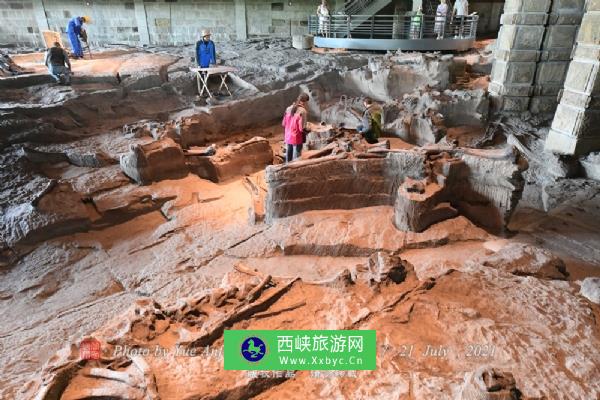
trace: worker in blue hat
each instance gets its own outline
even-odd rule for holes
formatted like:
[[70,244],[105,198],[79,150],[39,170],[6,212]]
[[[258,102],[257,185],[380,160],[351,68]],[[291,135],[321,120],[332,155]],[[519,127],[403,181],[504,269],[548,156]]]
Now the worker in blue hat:
[[66,32],[69,38],[71,45],[74,58],[83,58],[83,49],[79,40],[80,36],[86,43],[87,41],[87,34],[83,26],[84,23],[91,23],[91,18],[87,16],[81,16],[83,17],[76,16],[71,19],[68,24]]

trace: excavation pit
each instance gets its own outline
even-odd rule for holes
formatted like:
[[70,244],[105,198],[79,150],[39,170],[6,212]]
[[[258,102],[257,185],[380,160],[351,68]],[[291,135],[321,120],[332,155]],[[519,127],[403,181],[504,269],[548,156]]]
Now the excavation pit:
[[[0,207],[2,223],[0,238],[0,306],[6,321],[0,334],[1,398],[59,400],[82,398],[314,398],[407,398],[438,399],[442,393],[483,396],[491,388],[507,397],[519,391],[526,398],[592,398],[600,393],[597,373],[599,340],[594,289],[600,263],[598,218],[600,185],[594,180],[594,154],[583,160],[588,178],[557,179],[557,171],[577,172],[577,163],[542,152],[545,130],[534,119],[494,118],[486,88],[491,56],[479,49],[462,56],[410,53],[315,52],[293,49],[285,39],[258,39],[219,44],[223,63],[239,70],[230,80],[231,97],[197,98],[195,77],[189,72],[193,47],[113,48],[93,53],[95,58],[75,61],[72,87],[50,86],[38,53],[11,57],[27,74],[0,79]],[[228,329],[376,329],[378,369],[323,380],[304,370],[261,376],[223,369],[223,332]],[[286,164],[281,116],[300,93],[308,93],[309,131],[301,158]],[[370,146],[356,130],[367,95],[383,106],[383,136]],[[99,345],[103,355],[99,360],[82,359],[81,347]],[[427,349],[435,349],[435,356],[422,356]]]

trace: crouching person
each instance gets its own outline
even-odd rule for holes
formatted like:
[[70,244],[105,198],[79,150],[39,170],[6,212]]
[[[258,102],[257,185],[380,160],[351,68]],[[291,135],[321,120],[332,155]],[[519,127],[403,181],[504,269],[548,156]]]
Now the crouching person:
[[58,42],[55,42],[52,48],[47,51],[45,59],[45,63],[52,77],[55,79],[56,83],[70,85],[71,77],[71,64],[67,52],[62,48]]
[[301,94],[296,101],[286,109],[282,123],[285,132],[286,154],[286,162],[290,162],[300,157],[305,140],[305,136],[307,128],[307,118],[306,103],[309,99],[308,94]]
[[357,126],[357,131],[362,134],[362,135],[369,144],[373,144],[378,143],[378,139],[381,135],[382,127],[382,109],[380,105],[376,103],[370,98],[366,97],[363,102],[365,109],[362,118],[361,125]]

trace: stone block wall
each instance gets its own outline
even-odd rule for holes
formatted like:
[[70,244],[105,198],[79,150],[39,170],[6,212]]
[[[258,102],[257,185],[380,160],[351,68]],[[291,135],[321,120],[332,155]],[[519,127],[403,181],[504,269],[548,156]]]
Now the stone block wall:
[[569,65],[563,91],[552,123],[552,127],[545,144],[545,149],[558,153],[572,155],[586,154],[590,152],[600,150],[600,0],[588,0],[578,35],[573,59]]
[[584,0],[553,0],[548,16],[544,39],[536,72],[533,95],[529,108],[532,112],[542,114],[553,113],[556,109],[559,94],[562,89],[576,37],[583,13]]
[[552,114],[556,108],[558,94],[562,88],[583,10],[583,0],[507,0],[501,20],[502,26],[499,33],[491,81],[489,89],[494,99],[495,108],[502,111],[515,112],[529,111],[540,114]]
[[533,93],[533,88],[540,51],[544,38],[545,29],[544,24],[546,22],[551,0],[509,0],[505,3],[504,12],[501,18],[501,26],[496,45],[495,56],[489,89],[493,97],[495,107],[504,111],[523,111],[528,110],[530,99]]

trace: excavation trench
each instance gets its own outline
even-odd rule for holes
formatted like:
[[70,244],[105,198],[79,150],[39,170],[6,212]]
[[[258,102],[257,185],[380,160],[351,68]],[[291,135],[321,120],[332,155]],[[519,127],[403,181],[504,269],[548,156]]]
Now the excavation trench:
[[[146,399],[247,398],[271,399],[320,393],[329,398],[436,398],[433,393],[483,393],[479,382],[493,375],[495,390],[507,395],[517,389],[533,398],[560,392],[565,368],[573,379],[568,389],[575,393],[600,393],[598,381],[583,360],[560,361],[562,354],[594,354],[599,342],[591,320],[590,304],[582,302],[562,260],[543,248],[502,237],[525,189],[523,154],[489,134],[487,92],[472,82],[465,59],[448,55],[400,54],[320,54],[292,49],[283,41],[252,41],[223,50],[225,62],[239,70],[228,80],[233,97],[199,98],[186,53],[168,49],[110,51],[76,63],[73,88],[47,85],[37,54],[13,58],[33,74],[0,81],[0,161],[3,165],[0,186],[2,279],[0,302],[8,319],[1,336],[10,344],[0,356],[2,361],[26,358],[31,362],[4,362],[0,398],[45,399],[140,398]],[[222,369],[222,359],[210,356],[160,357],[114,356],[115,346],[220,350],[225,329],[377,329],[378,370],[362,372],[361,380],[319,381],[306,372],[263,378]],[[301,159],[286,164],[281,121],[283,111],[303,92],[308,94],[309,131]],[[372,146],[356,132],[366,95],[382,105],[384,135]],[[414,338],[413,346],[445,345],[456,351],[447,359],[406,359],[397,355],[408,338]],[[471,343],[495,344],[502,358],[485,360],[494,374],[456,352]],[[81,360],[79,346],[86,336],[99,341],[107,356],[99,360]],[[528,243],[549,235],[557,220],[532,227]],[[579,223],[570,228],[583,238],[589,225]],[[526,352],[531,358],[510,363]]]
[[[85,75],[91,71],[102,70],[102,58],[95,67],[84,66],[75,92],[55,87],[47,90],[28,89],[32,76],[23,81],[24,88],[4,91],[2,144],[12,149],[19,149],[30,172],[40,183],[37,187],[27,188],[35,197],[50,184],[48,179],[68,180],[77,187],[72,193],[68,185],[59,186],[48,196],[67,197],[75,204],[79,195],[94,208],[78,206],[65,215],[48,210],[52,224],[45,224],[43,215],[8,235],[8,244],[13,245],[21,241],[31,242],[61,234],[118,223],[146,212],[151,212],[174,200],[174,196],[164,191],[129,185],[114,164],[119,163],[126,176],[142,185],[166,179],[180,179],[191,173],[214,182],[224,181],[259,171],[268,165],[280,163],[284,157],[280,130],[276,125],[280,119],[282,105],[290,104],[302,90],[312,95],[308,106],[312,116],[327,127],[341,126],[355,128],[358,120],[350,111],[362,96],[369,95],[384,103],[388,117],[384,122],[386,126],[407,125],[400,121],[412,114],[417,125],[429,124],[413,142],[417,144],[435,136],[433,109],[440,113],[448,106],[472,111],[471,123],[480,116],[482,97],[474,103],[470,94],[459,99],[440,95],[436,99],[422,100],[415,110],[405,112],[400,97],[405,102],[420,87],[427,85],[447,86],[451,77],[448,72],[451,58],[433,59],[422,56],[404,59],[391,69],[378,64],[347,71],[316,73],[304,82],[263,93],[248,93],[249,83],[236,76],[231,85],[236,97],[208,107],[186,107],[193,82],[188,72],[186,81],[178,76],[185,73],[176,58],[164,56],[136,56],[139,62],[154,62],[157,68],[138,71],[135,75],[129,72],[134,61],[116,53],[106,55],[118,61],[109,67],[110,76],[99,74]],[[388,128],[393,149],[410,147],[410,135]],[[307,150],[317,150],[332,142],[321,138],[322,130],[315,125],[315,134],[306,146]],[[351,199],[336,207],[355,208],[369,204],[368,200],[355,202]],[[28,207],[22,207],[6,214],[19,218]],[[392,199],[399,183],[394,183],[385,196]],[[217,154],[209,155],[214,149],[205,147],[213,144],[219,147]],[[109,80],[118,73],[124,82]],[[84,193],[76,192],[83,185],[93,185],[84,189]],[[393,200],[372,203],[393,205]],[[95,80],[104,82],[107,87],[98,87]],[[88,168],[89,174],[76,168]],[[251,140],[251,135],[264,138]],[[416,132],[409,125],[408,132]]]

